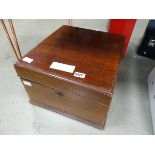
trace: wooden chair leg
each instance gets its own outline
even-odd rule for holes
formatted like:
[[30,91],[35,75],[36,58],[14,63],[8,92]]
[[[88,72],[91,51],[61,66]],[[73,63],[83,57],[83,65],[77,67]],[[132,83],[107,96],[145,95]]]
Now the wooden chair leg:
[[19,57],[12,42],[10,36],[8,32],[5,24],[3,19],[0,20],[5,33],[7,37],[12,48],[15,55],[18,60],[21,58]]

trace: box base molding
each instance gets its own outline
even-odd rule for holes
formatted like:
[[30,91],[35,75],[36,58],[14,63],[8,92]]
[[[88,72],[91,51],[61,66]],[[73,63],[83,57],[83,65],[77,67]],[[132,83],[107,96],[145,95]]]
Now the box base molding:
[[60,114],[68,117],[81,122],[96,128],[100,129],[104,129],[105,123],[104,121],[103,124],[98,124],[88,120],[84,119],[79,116],[76,116],[71,114],[67,112],[56,108],[45,104],[43,104],[36,100],[31,98],[30,101],[31,104],[41,107],[46,109]]

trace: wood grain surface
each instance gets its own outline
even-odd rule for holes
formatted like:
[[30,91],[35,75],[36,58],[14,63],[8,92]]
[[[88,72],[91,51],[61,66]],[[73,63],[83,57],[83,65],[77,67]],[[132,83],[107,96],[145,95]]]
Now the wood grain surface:
[[[68,116],[79,120],[99,128],[103,128],[104,126],[112,97],[117,75],[120,58],[124,42],[124,37],[120,35],[115,35],[115,34],[96,31],[64,25],[43,41],[23,57],[27,57],[33,60],[33,61],[29,63],[24,61],[21,59],[15,64],[15,68],[19,77],[21,77],[21,81],[25,80],[31,83],[31,86],[24,85],[32,103],[51,110],[61,113]],[[54,69],[50,67],[53,62],[63,63],[68,65],[75,66],[75,70],[72,72],[68,72],[61,70]],[[85,74],[84,78],[74,76],[74,72],[79,72]]]

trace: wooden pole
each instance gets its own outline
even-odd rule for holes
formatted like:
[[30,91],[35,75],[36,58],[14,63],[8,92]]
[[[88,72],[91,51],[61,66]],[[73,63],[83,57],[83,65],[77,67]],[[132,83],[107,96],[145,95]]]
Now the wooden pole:
[[12,48],[15,55],[18,60],[20,59],[20,58],[17,53],[12,42],[8,32],[5,24],[3,19],[0,20],[5,33],[7,37]]
[[71,26],[72,26],[72,19],[68,19],[67,22],[68,25]]
[[15,43],[16,47],[17,47],[20,58],[22,58],[22,57],[19,46],[18,42],[15,31],[12,20],[10,19],[8,19],[9,24],[12,32]]

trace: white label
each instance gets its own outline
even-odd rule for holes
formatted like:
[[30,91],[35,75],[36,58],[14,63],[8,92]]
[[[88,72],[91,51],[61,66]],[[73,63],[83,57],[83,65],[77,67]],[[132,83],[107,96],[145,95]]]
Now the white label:
[[23,81],[24,85],[31,86],[31,83],[27,81]]
[[86,74],[78,72],[75,72],[74,75],[75,77],[84,78],[85,78],[85,76]]
[[50,68],[63,71],[71,73],[73,73],[75,69],[75,66],[65,64],[57,62],[53,62],[50,67]]
[[33,59],[26,57],[22,59],[24,61],[28,63],[30,63],[34,60]]

